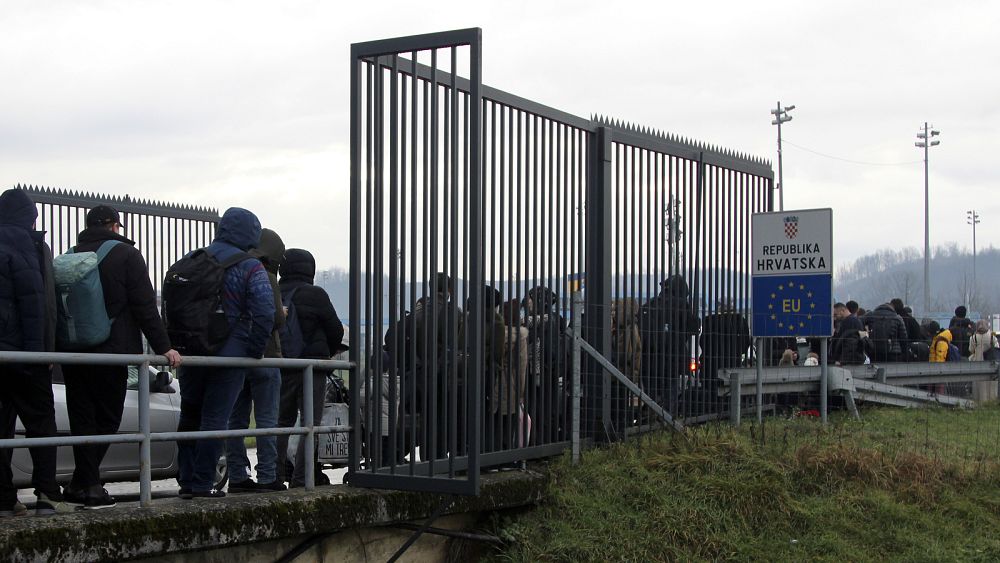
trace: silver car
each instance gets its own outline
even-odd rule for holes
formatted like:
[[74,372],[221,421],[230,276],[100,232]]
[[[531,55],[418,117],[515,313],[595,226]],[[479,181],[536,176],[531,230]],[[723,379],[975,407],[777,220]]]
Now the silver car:
[[[180,412],[180,398],[171,374],[165,371],[159,372],[151,368],[147,375],[150,379],[150,424],[152,432],[171,432],[177,429]],[[126,481],[135,481],[139,479],[139,444],[111,444],[101,466],[101,477],[105,482]],[[178,469],[176,442],[163,441],[151,443],[152,479],[163,479],[176,477]],[[138,368],[130,365],[123,415],[119,433],[138,433]],[[53,389],[57,429],[60,436],[70,436],[70,431],[66,405],[65,386],[59,366],[53,368]],[[31,487],[32,462],[28,448],[15,448],[12,457],[12,469],[14,485],[19,488]],[[71,446],[60,446],[57,451],[57,481],[65,484],[70,481],[74,468],[73,452]],[[15,438],[25,438],[25,430],[18,419],[15,432]]]

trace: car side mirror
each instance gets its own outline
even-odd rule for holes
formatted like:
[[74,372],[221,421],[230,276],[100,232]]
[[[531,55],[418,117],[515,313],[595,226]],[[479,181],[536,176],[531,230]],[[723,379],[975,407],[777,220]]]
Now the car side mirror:
[[158,371],[156,374],[151,386],[152,389],[162,393],[173,393],[174,389],[170,386],[173,380],[172,374],[167,371]]

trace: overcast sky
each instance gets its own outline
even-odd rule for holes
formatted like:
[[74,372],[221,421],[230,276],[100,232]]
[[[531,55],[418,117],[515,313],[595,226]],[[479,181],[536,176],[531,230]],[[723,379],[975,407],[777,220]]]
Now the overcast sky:
[[1000,206],[997,135],[1000,130],[1000,2],[542,2],[327,2],[281,1],[113,2],[4,0],[0,14],[0,187],[21,183],[155,198],[173,202],[251,209],[291,245],[312,249],[320,267],[348,265],[348,61],[351,42],[469,27],[483,28],[483,83],[580,115],[605,114],[764,157],[776,163],[776,132],[769,113],[777,101],[798,106],[785,127],[785,209],[834,207],[835,262],[841,264],[873,249],[923,245],[923,152],[912,144],[925,119],[941,130],[941,145],[930,150],[931,242],[972,246],[965,210],[976,208],[981,216],[978,245],[1000,244]]

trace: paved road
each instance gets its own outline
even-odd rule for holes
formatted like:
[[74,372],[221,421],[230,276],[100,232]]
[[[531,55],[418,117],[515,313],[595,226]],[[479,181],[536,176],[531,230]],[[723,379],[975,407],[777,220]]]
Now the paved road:
[[[138,503],[139,493],[139,482],[116,482],[106,484],[107,491],[121,503]],[[152,481],[152,495],[154,499],[177,498],[178,485],[175,479],[165,479]],[[341,484],[346,473],[346,468],[330,469],[323,471],[333,484]],[[19,500],[27,505],[31,506],[36,501],[32,489],[21,489],[19,493]],[[257,461],[255,449],[251,448],[247,452],[251,467],[255,466]]]

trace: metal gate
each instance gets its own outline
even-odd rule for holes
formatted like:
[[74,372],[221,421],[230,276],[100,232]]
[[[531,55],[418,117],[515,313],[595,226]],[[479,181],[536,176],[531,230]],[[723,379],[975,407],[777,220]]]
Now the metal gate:
[[[716,388],[716,369],[746,362],[750,353],[739,332],[749,304],[749,215],[770,208],[773,174],[767,161],[602,118],[583,118],[480,84],[480,30],[472,29],[352,45],[351,59],[351,355],[363,379],[353,382],[351,480],[355,485],[475,494],[479,469],[554,455],[569,447],[571,430],[578,422],[586,438],[618,439],[651,426],[634,389],[656,401],[676,419],[701,420],[723,414]],[[607,360],[584,363],[582,411],[571,409],[571,322],[578,321],[589,344]],[[571,313],[570,295],[582,289],[586,303],[582,313]],[[627,386],[607,374],[609,363],[632,380]]]

